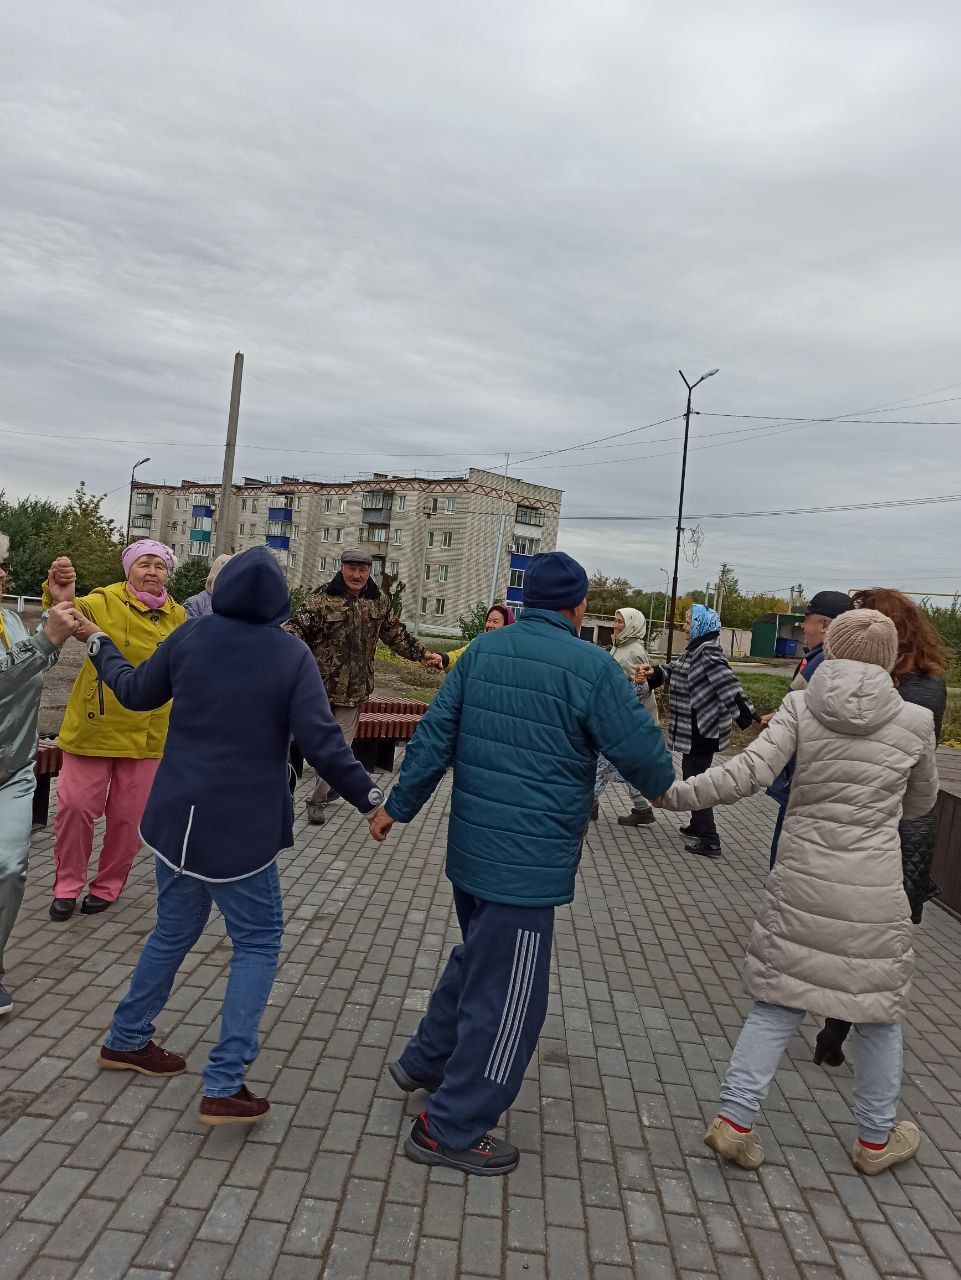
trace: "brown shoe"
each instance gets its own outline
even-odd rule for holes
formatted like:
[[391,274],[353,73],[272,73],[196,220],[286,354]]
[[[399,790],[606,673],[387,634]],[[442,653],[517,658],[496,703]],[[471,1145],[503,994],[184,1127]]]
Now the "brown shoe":
[[210,1125],[221,1125],[235,1123],[252,1123],[262,1118],[269,1110],[269,1102],[252,1094],[245,1086],[241,1086],[240,1090],[232,1096],[224,1097],[203,1096],[199,1109],[199,1118],[201,1122]]
[[186,1071],[186,1059],[179,1055],[169,1052],[151,1041],[141,1049],[133,1051],[119,1051],[110,1049],[105,1045],[101,1048],[98,1058],[99,1065],[104,1069],[121,1070],[130,1070],[152,1077],[170,1077],[182,1074]]

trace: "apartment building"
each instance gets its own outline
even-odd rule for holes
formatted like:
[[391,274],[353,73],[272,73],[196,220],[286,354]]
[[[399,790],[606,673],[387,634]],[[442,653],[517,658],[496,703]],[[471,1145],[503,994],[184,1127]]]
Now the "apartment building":
[[[291,587],[309,588],[329,580],[337,570],[343,545],[358,543],[371,553],[375,580],[389,588],[404,584],[402,616],[407,625],[444,634],[458,634],[458,618],[479,602],[487,602],[497,557],[496,600],[521,601],[524,568],[532,555],[555,548],[563,491],[474,468],[465,475],[437,478],[381,474],[344,482],[313,482],[285,476],[277,480],[248,478],[232,487],[224,549],[235,552],[260,544],[273,549]],[[219,487],[186,480],[176,487],[136,481],[131,494],[131,536],[151,536],[172,545],[178,557],[210,558],[220,541]]]

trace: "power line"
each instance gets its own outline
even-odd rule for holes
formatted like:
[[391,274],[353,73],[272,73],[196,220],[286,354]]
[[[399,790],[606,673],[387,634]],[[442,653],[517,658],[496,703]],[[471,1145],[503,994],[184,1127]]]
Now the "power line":
[[693,411],[700,416],[742,420],[747,419],[771,420],[776,418],[778,422],[807,424],[816,423],[835,423],[840,422],[844,425],[961,425],[961,420],[895,420],[867,419],[848,417],[790,417],[778,415],[727,413],[722,413],[703,411]]
[[[947,503],[961,502],[961,494],[955,495],[940,495],[907,499],[801,508],[734,512],[686,513],[687,520],[751,518],[882,509],[896,507],[920,506]],[[592,515],[566,516],[562,514],[559,518],[563,521],[611,521],[652,522],[675,519],[675,515],[667,514],[646,516],[624,515]]]

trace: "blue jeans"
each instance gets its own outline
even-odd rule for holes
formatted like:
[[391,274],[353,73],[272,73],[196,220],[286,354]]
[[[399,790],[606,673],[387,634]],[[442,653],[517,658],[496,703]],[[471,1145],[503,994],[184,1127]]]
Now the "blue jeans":
[[[751,1127],[765,1099],[787,1044],[804,1019],[806,1011],[758,1001],[748,1017],[741,1032],[720,1092],[721,1101],[720,1114],[741,1127]],[[860,1138],[865,1142],[885,1144],[895,1122],[900,1093],[902,1069],[902,1040],[900,1023],[864,1023],[855,1025],[851,1043],[855,1075],[854,1112]]]
[[464,942],[454,947],[422,1021],[400,1058],[402,1067],[417,1080],[444,1081],[425,1106],[431,1131],[442,1146],[463,1151],[496,1126],[501,1116],[517,1098],[546,1016],[554,908],[512,906],[476,898],[454,886],[454,903]]
[[0,979],[4,973],[4,950],[15,923],[24,893],[26,878],[32,822],[32,804],[36,783],[34,767],[31,763],[0,785]]
[[242,1088],[246,1066],[253,1062],[259,1050],[258,1029],[269,996],[277,966],[283,932],[283,915],[279,876],[276,863],[247,878],[223,883],[206,882],[174,871],[158,858],[156,864],[158,893],[156,926],[144,945],[128,992],[117,1008],[106,1043],[110,1049],[130,1052],[144,1047],[155,1035],[154,1020],[168,1001],[180,964],[201,936],[215,902],[224,917],[233,950],[223,1006],[220,1037],[203,1072],[204,1094],[210,1097],[229,1097]]
[[778,814],[772,840],[769,869],[773,869],[776,862],[779,843],[787,810],[787,805],[781,805],[778,810]]

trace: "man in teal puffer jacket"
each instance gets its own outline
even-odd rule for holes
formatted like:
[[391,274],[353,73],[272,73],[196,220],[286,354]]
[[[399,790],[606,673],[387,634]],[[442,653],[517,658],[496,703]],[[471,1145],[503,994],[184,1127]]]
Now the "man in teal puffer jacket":
[[464,941],[455,947],[418,1030],[390,1073],[407,1093],[423,1088],[434,1094],[406,1140],[406,1153],[417,1162],[447,1165],[469,1173],[505,1175],[518,1165],[519,1151],[489,1132],[516,1098],[546,1013],[554,908],[572,902],[583,837],[589,819],[598,753],[602,753],[646,797],[657,798],[674,782],[674,769],[661,735],[609,653],[578,638],[586,606],[587,574],[570,556],[557,552],[535,556],[526,570],[524,614],[518,623],[477,637],[448,676],[412,740],[377,833],[388,831],[392,821],[409,822],[427,801],[447,769],[454,767],[446,868]]

